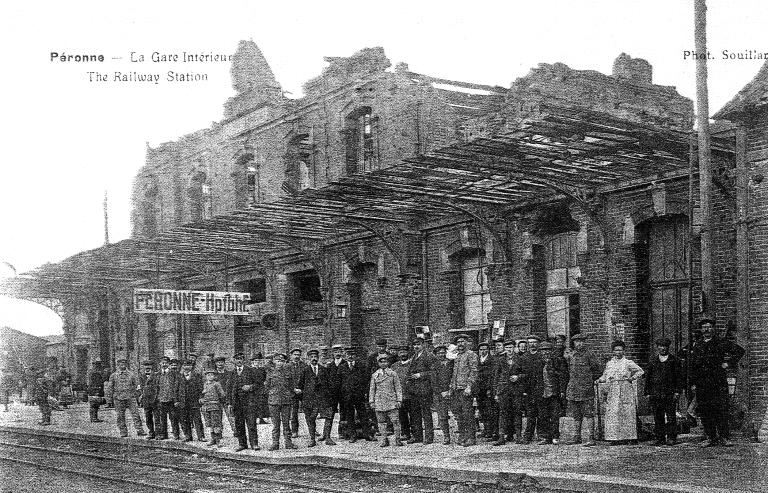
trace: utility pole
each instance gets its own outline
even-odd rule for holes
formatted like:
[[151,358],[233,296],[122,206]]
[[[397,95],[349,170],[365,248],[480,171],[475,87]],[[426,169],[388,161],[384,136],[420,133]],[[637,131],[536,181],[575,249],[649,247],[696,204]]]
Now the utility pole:
[[695,0],[694,8],[695,24],[696,75],[696,105],[698,136],[699,178],[699,190],[701,214],[701,266],[702,288],[702,313],[707,316],[712,317],[716,316],[715,307],[713,273],[712,203],[711,199],[712,177],[707,76],[706,9],[706,0]]
[[104,227],[104,246],[109,245],[110,241],[109,240],[109,236],[108,213],[108,196],[106,188],[104,192],[103,205]]

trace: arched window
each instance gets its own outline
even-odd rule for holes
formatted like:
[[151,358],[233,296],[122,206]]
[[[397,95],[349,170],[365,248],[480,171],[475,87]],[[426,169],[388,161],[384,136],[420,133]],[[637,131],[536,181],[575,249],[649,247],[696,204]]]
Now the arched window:
[[377,140],[378,122],[378,117],[374,116],[371,107],[365,106],[347,115],[345,129],[347,165],[347,174],[372,171],[379,168],[378,144]]
[[190,206],[190,219],[193,223],[211,217],[211,189],[205,173],[201,171],[197,171],[193,176],[190,182],[189,194]]

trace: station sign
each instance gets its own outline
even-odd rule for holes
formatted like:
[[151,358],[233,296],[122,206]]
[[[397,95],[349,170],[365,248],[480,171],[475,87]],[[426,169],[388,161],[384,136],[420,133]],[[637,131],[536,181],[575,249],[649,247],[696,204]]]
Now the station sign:
[[186,290],[153,289],[134,288],[133,301],[134,313],[186,314],[203,315],[250,315],[247,306],[250,302],[250,293],[237,292],[202,291]]

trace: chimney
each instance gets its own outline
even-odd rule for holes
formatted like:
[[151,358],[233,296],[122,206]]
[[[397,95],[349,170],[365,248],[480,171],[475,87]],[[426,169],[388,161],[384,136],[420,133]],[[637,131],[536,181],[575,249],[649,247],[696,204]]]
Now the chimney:
[[621,79],[625,79],[638,84],[652,84],[652,66],[646,60],[638,58],[633,58],[625,53],[621,53],[614,62],[612,75],[616,78]]

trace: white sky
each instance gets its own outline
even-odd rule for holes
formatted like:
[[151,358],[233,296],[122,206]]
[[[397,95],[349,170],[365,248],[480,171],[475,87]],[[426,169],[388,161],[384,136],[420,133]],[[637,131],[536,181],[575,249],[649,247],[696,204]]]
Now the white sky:
[[[317,1],[267,2],[245,1],[68,2],[6,1],[0,7],[0,71],[3,144],[0,181],[0,262],[10,262],[20,272],[103,244],[102,197],[107,189],[110,202],[110,239],[114,241],[128,237],[131,179],[144,161],[147,141],[152,146],[206,126],[222,118],[222,104],[232,93],[228,63],[177,66],[127,62],[131,50],[149,57],[152,52],[207,52],[233,54],[240,39],[253,39],[263,51],[283,88],[298,97],[303,82],[321,72],[324,56],[346,56],[364,47],[383,46],[392,63],[407,62],[411,70],[446,78],[505,86],[539,63],[561,61],[574,68],[610,72],[613,61],[620,52],[647,59],[653,66],[655,83],[676,86],[685,97],[695,97],[693,60],[683,60],[683,50],[693,50],[693,0],[638,0],[438,1],[390,0],[385,2]],[[709,0],[709,48],[718,58],[722,49],[768,51],[768,6],[764,0]],[[757,73],[762,61],[725,61],[718,59],[710,62],[710,107],[713,114]],[[170,70],[208,72],[209,81],[183,84],[109,83],[100,85],[87,82],[87,70],[161,73]],[[50,52],[104,54],[109,62],[94,64],[50,62]],[[11,310],[0,305],[0,325]]]

